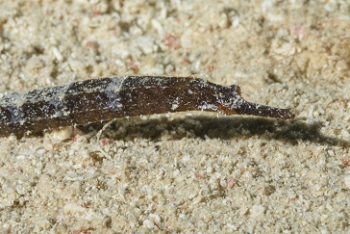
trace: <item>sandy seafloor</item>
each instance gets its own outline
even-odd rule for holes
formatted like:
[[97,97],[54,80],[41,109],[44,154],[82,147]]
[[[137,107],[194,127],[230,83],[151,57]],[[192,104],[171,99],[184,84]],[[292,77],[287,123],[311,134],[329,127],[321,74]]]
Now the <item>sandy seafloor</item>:
[[[345,1],[213,1],[151,1],[134,0],[126,1],[17,1],[3,0],[0,4],[0,92],[23,91],[105,76],[142,75],[146,74],[201,77],[221,85],[240,84],[243,97],[252,102],[284,108],[295,107],[296,119],[289,121],[236,115],[227,117],[201,112],[151,116],[133,119],[120,119],[104,131],[99,142],[95,136],[104,123],[74,128],[69,128],[18,138],[11,136],[0,139],[0,233],[350,233],[350,130],[349,126],[350,82],[350,4]],[[101,143],[104,153],[99,149]]]

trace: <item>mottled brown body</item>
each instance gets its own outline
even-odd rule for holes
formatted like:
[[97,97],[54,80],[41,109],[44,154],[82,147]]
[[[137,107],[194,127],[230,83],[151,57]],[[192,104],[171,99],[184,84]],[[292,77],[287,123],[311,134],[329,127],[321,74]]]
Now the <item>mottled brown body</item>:
[[247,102],[241,98],[238,85],[221,86],[197,78],[165,77],[142,76],[138,77],[130,76],[124,77],[116,77],[93,79],[55,87],[32,91],[25,93],[14,93],[3,96],[0,100],[0,136],[7,136],[11,134],[21,135],[27,132],[36,132],[42,130],[109,120],[115,118],[155,114],[172,112],[193,111],[199,110],[217,112],[228,115],[237,113],[287,119],[295,117],[290,109],[273,108]]

